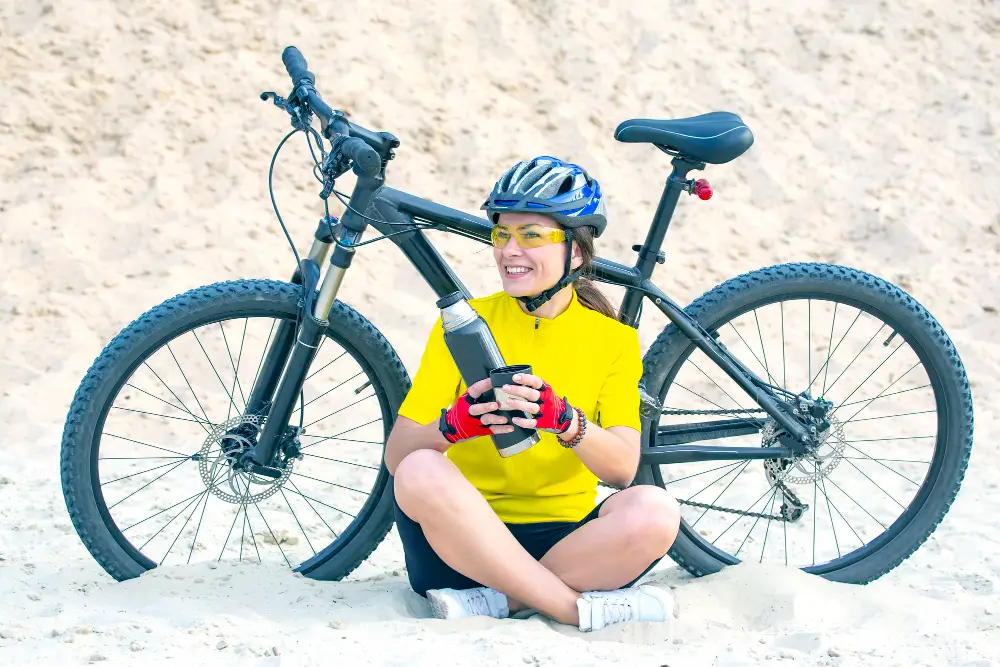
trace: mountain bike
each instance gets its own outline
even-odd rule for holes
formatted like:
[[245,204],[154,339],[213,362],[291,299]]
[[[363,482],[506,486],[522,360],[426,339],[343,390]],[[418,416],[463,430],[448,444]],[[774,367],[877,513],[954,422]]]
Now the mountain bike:
[[[239,280],[196,288],[157,305],[124,328],[97,357],[75,392],[60,445],[62,490],[75,528],[92,555],[111,576],[122,581],[161,565],[227,559],[283,563],[305,576],[325,580],[343,579],[371,555],[392,526],[392,483],[382,461],[385,441],[411,380],[389,341],[359,312],[336,298],[356,252],[371,242],[389,238],[439,297],[458,292],[472,296],[424,233],[435,229],[490,244],[488,221],[386,186],[386,173],[400,141],[390,133],[365,130],[325,103],[300,52],[291,46],[281,56],[294,87],[287,98],[268,92],[260,96],[289,114],[292,127],[273,155],[297,132],[307,137],[325,210],[307,257],[299,256],[275,204],[274,211],[296,256],[291,281]],[[959,354],[941,326],[915,299],[887,281],[856,269],[821,263],[791,263],[764,268],[727,280],[682,309],[650,280],[681,193],[711,198],[708,181],[688,179],[689,172],[732,161],[752,146],[753,135],[737,114],[718,112],[677,120],[634,119],[617,126],[618,141],[651,143],[670,157],[672,167],[650,227],[633,267],[597,258],[593,278],[625,289],[617,317],[637,327],[646,300],[671,320],[644,354],[641,394],[642,454],[634,484],[655,484],[670,490],[682,505],[683,522],[669,556],[697,576],[746,560],[779,562],[841,582],[868,583],[897,566],[929,537],[949,509],[964,476],[972,446],[973,412],[970,388]],[[334,182],[350,170],[357,178],[348,198]],[[329,214],[330,195],[346,206],[340,220]],[[380,235],[363,240],[370,227]]]

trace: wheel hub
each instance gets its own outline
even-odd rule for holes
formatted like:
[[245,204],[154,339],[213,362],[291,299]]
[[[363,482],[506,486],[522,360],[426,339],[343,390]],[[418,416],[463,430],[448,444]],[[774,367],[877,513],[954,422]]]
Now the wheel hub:
[[277,493],[284,485],[292,473],[295,461],[295,457],[285,457],[278,469],[282,473],[276,478],[267,477],[242,469],[238,469],[236,465],[241,455],[254,446],[254,441],[247,435],[259,432],[267,418],[252,414],[236,416],[215,426],[205,440],[199,454],[199,472],[205,486],[213,495],[232,504],[256,503]]
[[[792,484],[805,484],[814,483],[828,476],[839,464],[843,457],[847,445],[842,423],[834,416],[824,414],[819,418],[826,426],[824,431],[816,431],[820,442],[806,454],[792,459],[768,459],[763,462],[769,480],[773,483],[777,480]],[[762,430],[762,446],[771,447],[778,444],[779,434],[777,424],[772,420],[768,420]],[[792,466],[795,471],[787,471]]]

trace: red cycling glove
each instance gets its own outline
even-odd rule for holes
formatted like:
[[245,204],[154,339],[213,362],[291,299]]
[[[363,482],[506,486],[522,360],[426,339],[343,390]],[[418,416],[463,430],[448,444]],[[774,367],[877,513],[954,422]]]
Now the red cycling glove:
[[545,383],[540,390],[540,396],[536,402],[541,410],[533,416],[536,420],[536,429],[552,433],[565,433],[570,427],[575,417],[575,411],[565,398],[559,398],[553,391],[551,385]]
[[449,409],[442,409],[442,414],[439,423],[439,429],[447,440],[453,444],[476,437],[491,435],[492,431],[482,423],[481,418],[469,414],[469,408],[478,402],[465,391]]

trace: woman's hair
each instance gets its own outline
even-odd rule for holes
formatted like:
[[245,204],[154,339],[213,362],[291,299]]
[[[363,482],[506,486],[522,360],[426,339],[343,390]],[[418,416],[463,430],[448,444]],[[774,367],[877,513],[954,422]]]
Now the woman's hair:
[[592,261],[595,255],[594,238],[592,233],[588,227],[580,227],[573,230],[573,237],[580,249],[583,261],[581,265],[584,273],[572,284],[580,301],[584,306],[617,320],[617,314],[613,306],[592,280],[584,276],[592,271]]

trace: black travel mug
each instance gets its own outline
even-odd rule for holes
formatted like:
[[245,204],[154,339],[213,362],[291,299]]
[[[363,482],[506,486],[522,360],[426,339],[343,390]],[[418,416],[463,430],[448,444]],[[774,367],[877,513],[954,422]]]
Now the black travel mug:
[[[464,298],[461,292],[456,292],[438,300],[437,305],[440,309],[445,342],[467,387],[489,376],[492,371],[506,365],[487,324]],[[538,442],[540,438],[536,430],[524,428],[510,422],[514,430],[504,434],[490,434],[493,442],[502,457],[508,457],[526,450]],[[481,397],[487,401],[496,401],[495,392],[491,388]],[[525,415],[517,410],[514,414]]]

